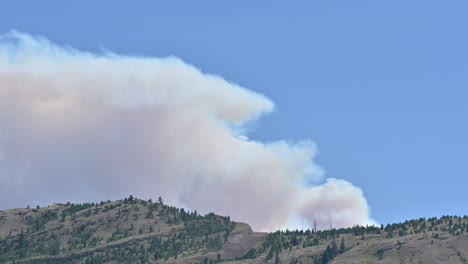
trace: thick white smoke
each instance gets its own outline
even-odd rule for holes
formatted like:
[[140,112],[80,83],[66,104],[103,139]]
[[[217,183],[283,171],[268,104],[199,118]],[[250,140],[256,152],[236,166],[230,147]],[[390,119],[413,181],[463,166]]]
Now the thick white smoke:
[[[58,46],[44,39],[16,32],[11,32],[0,37],[0,208],[22,207],[28,204],[68,201],[84,201],[121,198],[130,194],[144,198],[154,198],[161,196],[169,203],[206,213],[210,211],[230,215],[237,220],[248,222],[257,230],[270,230],[287,227],[294,216],[310,224],[316,219],[326,228],[332,219],[334,227],[371,223],[368,205],[360,189],[345,181],[332,179],[319,186],[323,178],[322,169],[312,161],[317,152],[314,143],[310,141],[291,143],[283,141],[266,143],[248,140],[245,131],[245,124],[273,110],[274,105],[268,98],[217,76],[206,74],[176,58],[150,58],[123,56],[115,54],[98,55]],[[305,183],[316,182],[315,186],[308,187]]]

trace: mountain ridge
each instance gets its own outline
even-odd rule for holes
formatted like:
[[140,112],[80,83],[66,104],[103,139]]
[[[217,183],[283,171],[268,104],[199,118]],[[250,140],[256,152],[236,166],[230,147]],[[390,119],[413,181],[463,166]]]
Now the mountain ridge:
[[286,230],[267,233],[254,231],[247,223],[234,222],[227,216],[222,216],[211,213],[204,215],[167,205],[160,198],[157,202],[142,200],[130,196],[121,200],[78,204],[56,204],[41,208],[19,208],[0,211],[0,263],[203,263],[290,263],[294,264],[307,263],[467,263],[468,249],[468,216],[447,216],[417,219],[384,226],[363,226],[326,230]]

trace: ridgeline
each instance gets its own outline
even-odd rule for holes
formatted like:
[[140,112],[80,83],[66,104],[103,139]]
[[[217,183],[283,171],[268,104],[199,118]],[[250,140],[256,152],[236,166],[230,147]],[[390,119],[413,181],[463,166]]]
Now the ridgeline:
[[339,263],[468,263],[468,216],[443,216],[439,218],[422,218],[384,226],[363,226],[319,231],[309,230],[289,230],[266,233],[253,232],[248,224],[231,221],[230,217],[222,216],[211,213],[202,215],[164,204],[161,198],[156,202],[141,200],[131,196],[122,200],[79,204],[56,204],[43,208],[28,208],[0,211],[0,263],[198,263],[202,264],[229,263],[280,263],[289,264],[310,263],[314,264]]

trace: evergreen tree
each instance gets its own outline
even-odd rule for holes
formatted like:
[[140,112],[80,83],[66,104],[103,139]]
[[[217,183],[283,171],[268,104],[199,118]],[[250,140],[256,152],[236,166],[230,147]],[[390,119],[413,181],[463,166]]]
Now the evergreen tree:
[[277,250],[275,257],[275,262],[273,263],[277,264],[280,264],[281,263],[278,252]]
[[344,252],[346,248],[345,247],[344,237],[342,237],[340,245],[340,251],[343,252]]

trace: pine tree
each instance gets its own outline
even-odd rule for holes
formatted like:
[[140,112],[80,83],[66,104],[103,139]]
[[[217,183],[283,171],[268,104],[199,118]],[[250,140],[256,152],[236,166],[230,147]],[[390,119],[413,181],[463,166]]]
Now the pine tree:
[[343,252],[344,252],[346,248],[345,247],[344,237],[342,237],[340,245],[340,251]]
[[279,258],[278,252],[276,252],[275,259],[275,264],[280,264],[281,262]]

